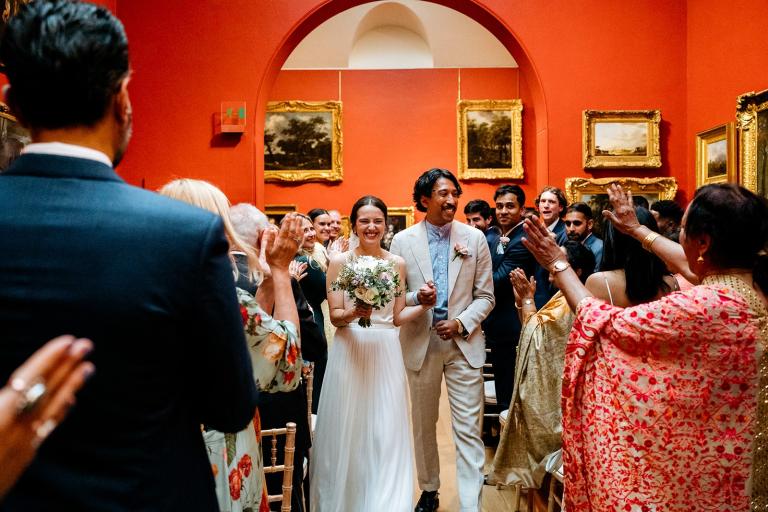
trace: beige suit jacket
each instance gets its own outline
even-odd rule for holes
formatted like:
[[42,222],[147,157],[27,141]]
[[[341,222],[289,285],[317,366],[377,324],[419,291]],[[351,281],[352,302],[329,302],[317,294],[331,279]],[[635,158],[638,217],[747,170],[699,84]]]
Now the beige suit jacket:
[[[491,255],[484,234],[476,228],[454,221],[451,228],[448,276],[448,319],[459,319],[469,334],[466,339],[456,336],[455,341],[472,368],[480,368],[485,362],[485,340],[481,328],[481,323],[494,307]],[[417,290],[427,282],[434,280],[425,223],[421,222],[395,235],[389,251],[404,258],[406,265],[406,305],[415,305]],[[400,338],[405,364],[408,369],[417,371],[421,368],[429,343],[433,312],[431,308],[427,313],[400,327]],[[454,257],[454,247],[458,244],[467,248],[470,255]]]

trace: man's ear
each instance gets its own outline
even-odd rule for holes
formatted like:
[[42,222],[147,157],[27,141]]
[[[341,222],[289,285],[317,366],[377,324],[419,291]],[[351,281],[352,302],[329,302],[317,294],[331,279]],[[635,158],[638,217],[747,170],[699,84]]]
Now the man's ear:
[[129,120],[132,114],[132,108],[127,88],[131,77],[124,77],[121,82],[118,91],[115,96],[114,102],[115,116],[120,120],[122,124],[126,124]]
[[587,222],[587,227],[590,233],[591,231],[592,233],[593,225],[594,225],[594,221],[593,219],[589,219]]

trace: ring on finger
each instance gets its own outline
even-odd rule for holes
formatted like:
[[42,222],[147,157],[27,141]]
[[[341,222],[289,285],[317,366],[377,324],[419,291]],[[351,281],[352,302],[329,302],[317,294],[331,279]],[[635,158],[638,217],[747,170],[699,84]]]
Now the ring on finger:
[[42,378],[37,378],[29,383],[21,377],[16,377],[10,381],[10,388],[19,395],[19,399],[17,403],[17,414],[22,414],[27,413],[33,410],[37,407],[47,391],[46,385]]

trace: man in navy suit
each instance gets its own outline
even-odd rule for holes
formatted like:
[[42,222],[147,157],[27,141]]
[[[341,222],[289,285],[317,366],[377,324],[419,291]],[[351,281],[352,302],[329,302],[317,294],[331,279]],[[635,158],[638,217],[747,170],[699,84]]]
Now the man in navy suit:
[[103,7],[65,0],[31,2],[9,21],[0,46],[0,56],[11,84],[5,94],[12,111],[31,132],[33,142],[0,178],[0,371],[0,382],[47,340],[65,332],[94,340],[92,357],[98,371],[82,391],[71,413],[42,445],[37,458],[0,505],[0,511],[67,510],[153,511],[158,510],[212,511],[218,509],[212,473],[201,434],[201,423],[225,432],[241,431],[253,418],[257,397],[221,218],[203,210],[127,185],[113,170],[125,152],[131,132],[131,106],[127,90],[129,69],[127,40],[122,25]]
[[495,304],[494,308],[483,323],[487,344],[491,350],[491,363],[493,367],[497,402],[501,408],[509,408],[514,381],[515,357],[521,326],[515,303],[514,294],[508,274],[516,268],[522,268],[528,276],[532,274],[535,264],[535,260],[529,251],[523,246],[521,239],[524,235],[522,214],[525,201],[525,192],[517,185],[501,185],[494,193],[495,209],[498,227],[494,229],[489,229],[486,234],[492,259],[492,264]]
[[577,202],[568,206],[564,220],[567,235],[570,240],[578,241],[587,247],[594,254],[596,263],[594,272],[598,272],[602,260],[603,248],[603,241],[592,232],[594,223],[592,209],[585,203],[581,202]]
[[[565,226],[562,217],[567,206],[567,200],[562,190],[552,186],[545,186],[535,201],[540,217],[550,230],[553,234],[559,246],[568,240]],[[558,291],[549,281],[549,270],[537,264],[535,274],[536,283],[535,304],[538,310]]]

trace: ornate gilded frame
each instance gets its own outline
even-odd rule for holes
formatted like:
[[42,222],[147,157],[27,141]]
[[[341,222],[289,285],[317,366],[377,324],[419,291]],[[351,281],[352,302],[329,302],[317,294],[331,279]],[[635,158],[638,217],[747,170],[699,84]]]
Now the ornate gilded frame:
[[[737,182],[736,141],[735,122],[730,122],[696,134],[696,184],[697,188],[707,184],[728,182],[733,183]],[[726,173],[722,175],[713,177],[709,176],[708,166],[709,160],[709,150],[710,144],[721,141],[725,141],[726,145]]]
[[405,217],[405,224],[404,228],[407,228],[413,225],[415,221],[415,211],[413,206],[406,207],[388,207],[388,217]]
[[284,216],[289,213],[296,212],[298,207],[294,204],[274,204],[272,205],[265,205],[264,210],[265,214],[272,224],[272,222],[278,225]]
[[[740,95],[737,99],[736,117],[739,130],[739,172],[741,185],[761,195],[768,197],[768,143],[764,142],[768,134],[768,89],[760,92],[751,92]],[[760,145],[760,116],[765,120],[763,146]],[[762,169],[758,168],[762,163]]]
[[[458,158],[458,177],[463,180],[484,179],[523,179],[524,173],[522,154],[522,114],[523,106],[520,98],[510,100],[458,100],[457,106]],[[468,128],[467,115],[469,111],[503,111],[509,114],[511,124],[510,149],[510,168],[469,168]]]
[[678,187],[676,179],[671,177],[653,178],[613,177],[606,178],[565,178],[565,192],[569,203],[580,201],[584,195],[593,194],[605,194],[608,186],[615,183],[620,185],[625,189],[631,190],[633,194],[648,195],[657,195],[659,199],[674,200]]
[[[659,110],[583,110],[583,168],[621,168],[644,167],[660,167],[661,163],[659,130],[661,115]],[[647,143],[645,155],[605,155],[597,154],[595,135],[595,124],[600,123],[647,123]]]
[[[343,145],[342,122],[342,102],[338,101],[317,102],[295,101],[281,101],[277,102],[269,102],[267,108],[267,115],[280,112],[291,113],[331,113],[331,166],[327,169],[284,169],[278,170],[266,169],[266,149],[265,153],[265,181],[302,182],[316,181],[337,182],[343,180]],[[266,128],[265,130],[265,147],[266,143]]]
[[0,172],[4,171],[15,158],[19,156],[21,149],[31,141],[29,133],[24,127],[20,125],[16,117],[11,114],[10,110],[6,104],[0,102]]

